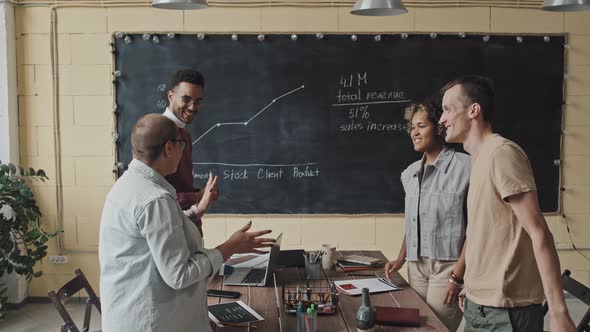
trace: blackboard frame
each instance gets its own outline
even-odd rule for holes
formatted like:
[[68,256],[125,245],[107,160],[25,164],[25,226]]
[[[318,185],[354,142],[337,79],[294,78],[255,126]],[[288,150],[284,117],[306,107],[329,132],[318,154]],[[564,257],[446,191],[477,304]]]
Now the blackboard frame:
[[[381,209],[364,209],[357,206],[352,207],[348,206],[343,209],[321,209],[315,210],[314,207],[301,209],[268,209],[263,206],[258,206],[253,208],[239,209],[214,208],[211,212],[226,214],[318,214],[389,214],[404,213],[399,204],[393,210]],[[523,37],[525,45],[533,39],[539,40],[549,37],[552,43],[566,44],[567,39],[565,34],[467,34],[463,37],[456,34],[438,34],[435,39],[429,34],[407,34],[407,40],[422,40],[426,43],[430,40],[450,38],[469,39],[473,40],[480,39],[485,46],[484,38],[489,35],[489,46],[499,39],[507,40],[512,39],[518,44],[517,37]],[[114,36],[113,41],[115,49],[114,54],[115,72],[122,69],[118,58],[119,50],[123,44],[125,36],[130,36],[136,42],[153,42],[153,37],[157,35],[161,43],[171,42],[166,40],[169,35],[160,33],[148,33],[149,39],[143,41],[144,33],[120,33]],[[549,208],[541,201],[542,210],[546,213],[560,213],[562,204],[561,185],[561,167],[557,167],[557,172],[552,187],[552,201]],[[389,39],[404,40],[404,36],[400,34],[357,33],[358,40],[353,43],[375,42],[374,37],[378,34],[381,38],[380,43],[385,42]],[[232,35],[225,33],[214,34],[210,32],[201,39],[198,34],[191,34],[175,33],[173,40],[186,37],[198,40],[205,41],[215,38],[224,38],[231,40]],[[115,77],[114,81],[115,87],[115,99],[118,106],[116,119],[121,113],[121,105],[119,97],[120,80],[125,80],[125,71],[122,70],[123,74],[119,77]],[[557,157],[553,160],[561,160],[562,151],[561,134],[563,119],[563,114],[560,109],[559,119],[558,142],[558,152],[552,154]],[[265,34],[265,41],[280,39],[291,39],[291,34]],[[118,143],[116,151],[116,160],[120,168],[118,175],[120,175],[125,166],[125,161],[120,156],[120,147]],[[324,39],[339,38],[351,38],[351,34],[343,33],[323,34]],[[316,34],[298,34],[298,39],[291,42],[300,42],[306,38],[316,38]],[[242,33],[237,35],[240,41],[249,38],[257,38],[259,34],[250,34]],[[562,50],[561,55],[561,74],[563,78],[565,58]],[[122,133],[119,129],[119,121],[117,120],[116,128],[120,139]],[[562,79],[561,101],[563,104],[563,81]],[[398,178],[396,174],[392,173],[392,178]],[[227,194],[229,190],[225,189],[221,192]],[[313,204],[313,202],[305,202],[305,204]],[[193,141],[196,136],[193,132]],[[166,81],[167,77],[161,80]],[[233,200],[237,199],[234,195]]]

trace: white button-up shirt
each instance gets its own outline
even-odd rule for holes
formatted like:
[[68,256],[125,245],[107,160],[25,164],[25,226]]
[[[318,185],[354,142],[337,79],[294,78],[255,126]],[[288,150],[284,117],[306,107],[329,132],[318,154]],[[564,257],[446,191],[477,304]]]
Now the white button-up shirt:
[[175,190],[161,175],[141,161],[133,159],[125,173],[115,184],[106,198],[101,220],[99,245],[100,275],[100,288],[102,308],[102,329],[107,332],[128,331],[211,331],[208,317],[206,292],[208,283],[221,266],[223,259],[219,249],[203,249],[203,240],[195,225],[186,217],[177,202]]

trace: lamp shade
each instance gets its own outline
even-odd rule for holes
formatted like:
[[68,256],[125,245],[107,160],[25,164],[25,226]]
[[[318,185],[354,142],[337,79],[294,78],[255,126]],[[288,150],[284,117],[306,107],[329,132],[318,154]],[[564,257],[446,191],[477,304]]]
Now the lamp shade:
[[185,10],[194,9],[203,9],[208,8],[207,0],[153,0],[152,6],[156,8],[165,9]]
[[577,11],[590,10],[590,0],[545,0],[541,8],[542,10],[551,11],[563,11],[561,12],[570,11]]
[[350,14],[369,16],[386,16],[399,15],[407,13],[407,9],[406,9],[401,0],[357,0]]

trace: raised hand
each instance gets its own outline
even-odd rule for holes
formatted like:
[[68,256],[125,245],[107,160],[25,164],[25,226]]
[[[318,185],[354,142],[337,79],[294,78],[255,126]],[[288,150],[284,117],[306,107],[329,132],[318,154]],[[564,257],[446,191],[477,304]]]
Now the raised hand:
[[277,241],[271,238],[261,238],[260,236],[270,233],[272,230],[266,230],[250,232],[246,232],[251,228],[252,222],[250,221],[249,223],[231,235],[227,241],[217,247],[221,252],[226,261],[232,254],[239,253],[265,253],[257,249],[273,246],[272,245]]

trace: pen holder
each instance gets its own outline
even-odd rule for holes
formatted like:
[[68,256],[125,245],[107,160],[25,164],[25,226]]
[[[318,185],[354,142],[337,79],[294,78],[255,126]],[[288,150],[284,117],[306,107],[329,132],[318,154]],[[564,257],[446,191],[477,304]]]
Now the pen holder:
[[336,256],[336,246],[328,244],[323,244],[321,247],[321,252],[322,250],[323,254],[321,257],[322,264],[322,268],[325,270],[329,270],[334,269],[334,263]]
[[301,301],[308,307],[313,303],[315,306],[315,311],[320,315],[333,315],[337,313],[338,301],[339,294],[333,282],[326,279],[317,279],[315,280],[284,280],[282,286],[282,294],[283,308],[286,313],[293,314],[297,313],[298,306]]
[[323,278],[323,274],[321,260],[316,261],[312,260],[310,260],[306,255],[305,260],[305,275],[306,279],[310,280],[311,279],[321,279]]
[[305,312],[297,313],[297,327],[296,331],[299,332],[316,332],[317,330],[317,311],[313,311],[312,313]]

